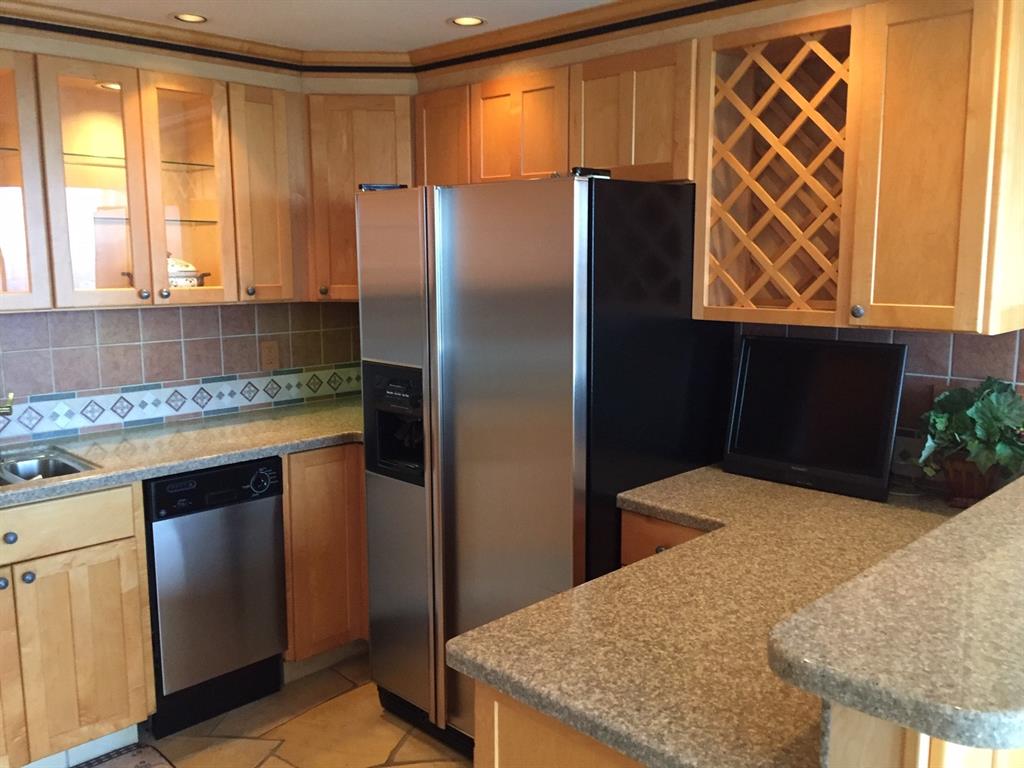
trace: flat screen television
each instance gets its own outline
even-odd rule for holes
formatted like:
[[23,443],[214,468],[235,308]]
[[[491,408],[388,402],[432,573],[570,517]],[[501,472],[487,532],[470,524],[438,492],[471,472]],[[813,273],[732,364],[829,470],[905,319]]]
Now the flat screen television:
[[736,378],[724,465],[725,471],[854,496],[884,501],[888,494],[889,474],[906,357],[906,345],[757,336],[743,336]]

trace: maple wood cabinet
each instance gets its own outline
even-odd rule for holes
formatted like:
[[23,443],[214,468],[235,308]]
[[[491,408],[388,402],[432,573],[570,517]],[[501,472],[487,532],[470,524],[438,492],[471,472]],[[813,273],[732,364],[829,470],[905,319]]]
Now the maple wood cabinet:
[[568,67],[533,72],[470,85],[470,135],[471,145],[470,178],[473,183],[516,179],[543,178],[568,173]]
[[459,86],[454,88],[417,95],[414,99],[414,124],[415,176],[417,185],[449,185],[466,184],[470,182],[470,86]]
[[46,212],[43,193],[42,166],[33,61],[31,54],[0,51],[0,310],[25,310],[52,306],[46,234]]
[[0,568],[0,765],[4,768],[14,768],[29,763],[29,758],[20,657],[15,609],[13,571],[10,567]]
[[363,445],[354,443],[292,454],[287,457],[285,524],[286,569],[289,647],[286,658],[296,661],[327,651],[351,641],[368,637],[368,601]]
[[355,218],[355,195],[361,183],[412,183],[410,99],[404,96],[311,95],[309,101],[313,222],[312,244],[313,256],[313,295],[309,298],[358,300]]
[[706,533],[706,531],[625,510],[621,514],[621,565],[625,566],[659,553],[675,546],[692,540]]
[[693,97],[695,41],[678,43],[574,64],[570,70],[570,134],[569,165],[611,169],[612,178],[643,180],[687,179],[692,177]]

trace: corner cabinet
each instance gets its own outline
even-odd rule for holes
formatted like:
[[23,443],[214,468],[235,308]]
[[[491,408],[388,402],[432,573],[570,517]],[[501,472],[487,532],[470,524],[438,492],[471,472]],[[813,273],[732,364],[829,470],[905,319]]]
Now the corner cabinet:
[[696,44],[693,40],[574,64],[570,70],[570,128],[569,165],[611,169],[612,178],[642,180],[672,180],[692,178],[692,141],[694,68]]
[[329,299],[358,300],[355,217],[355,196],[360,184],[412,184],[410,97],[404,96],[311,95],[309,99],[309,112],[313,215],[312,248],[313,254],[312,299]]
[[568,173],[568,67],[534,72],[471,85],[471,153],[470,171],[472,183],[518,179],[543,178]]
[[44,200],[40,143],[33,60],[31,54],[0,51],[0,310],[18,310],[48,308],[52,306],[46,234],[46,210]]
[[155,288],[155,304],[231,302],[237,300],[237,283],[227,88],[223,82],[144,71],[140,73],[143,132],[153,280]]

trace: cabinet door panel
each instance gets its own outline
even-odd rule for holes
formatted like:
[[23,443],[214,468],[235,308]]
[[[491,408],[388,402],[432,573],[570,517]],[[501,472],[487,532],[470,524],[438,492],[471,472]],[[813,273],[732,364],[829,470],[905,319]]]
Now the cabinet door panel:
[[311,298],[356,300],[358,296],[355,225],[355,195],[360,183],[389,183],[412,184],[412,163],[409,97],[375,96],[309,96],[312,167],[314,272],[313,283],[317,291]]
[[476,182],[548,177],[556,173],[563,174],[568,171],[568,68],[560,68],[471,85],[471,181]]
[[470,122],[469,85],[415,96],[414,102],[415,122],[416,182],[420,185],[449,185],[470,183],[469,159],[470,151],[469,126]]
[[46,227],[37,106],[31,54],[0,51],[0,310],[47,308],[52,306],[46,235]]
[[[924,6],[899,0],[863,8],[863,60],[880,63],[864,69],[862,123],[851,302],[866,308],[862,318],[851,318],[851,323],[942,330],[980,330],[984,243],[994,102],[995,39],[999,4],[961,0]],[[921,146],[927,146],[927,162],[922,162]]]
[[14,577],[12,568],[0,568],[0,576],[7,584],[0,589],[0,767],[15,768],[28,763],[29,759],[17,627],[15,618]]
[[[150,232],[150,248],[156,303],[219,303],[237,300],[237,274],[228,121],[227,89],[224,83],[197,78],[142,71],[142,111]],[[203,285],[199,287],[193,273],[203,274]]]
[[294,265],[291,234],[290,188],[285,93],[278,91],[230,83],[229,89],[235,210],[236,239],[238,258],[239,293],[242,300],[289,299],[294,297],[293,287]]
[[361,444],[350,444],[288,455],[286,523],[286,560],[289,600],[289,659],[301,660],[368,635],[366,540],[364,496],[363,448]]
[[140,722],[147,717],[146,672],[140,596],[139,572],[134,540],[128,539],[18,564],[13,568],[31,758],[37,759]]

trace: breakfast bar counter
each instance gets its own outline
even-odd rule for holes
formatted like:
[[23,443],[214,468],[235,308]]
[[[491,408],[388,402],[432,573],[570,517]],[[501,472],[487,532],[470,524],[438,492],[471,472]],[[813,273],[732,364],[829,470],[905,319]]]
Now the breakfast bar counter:
[[453,668],[645,765],[702,768],[810,768],[820,765],[821,703],[818,697],[782,681],[768,666],[768,636],[777,623],[946,521],[944,505],[916,500],[883,504],[736,476],[708,466],[621,494],[620,508],[711,531],[705,535],[449,640],[448,661]]

